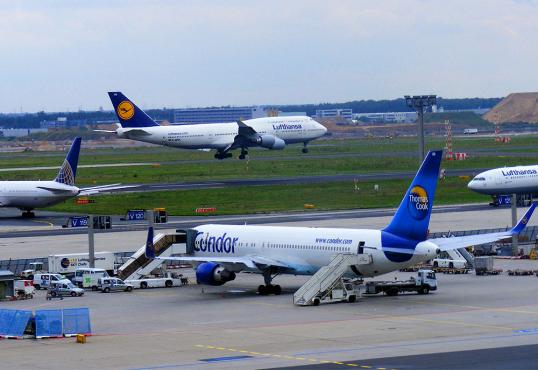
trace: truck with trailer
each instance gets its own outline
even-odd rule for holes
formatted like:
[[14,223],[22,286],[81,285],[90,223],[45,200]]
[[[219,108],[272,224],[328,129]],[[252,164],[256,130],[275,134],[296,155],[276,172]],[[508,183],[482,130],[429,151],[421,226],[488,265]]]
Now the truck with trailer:
[[427,294],[431,291],[437,290],[437,282],[435,272],[432,270],[419,270],[416,278],[412,277],[408,280],[382,281],[371,281],[366,283],[365,288],[365,295],[373,295],[383,293],[389,296],[395,296],[400,293],[409,292],[416,292],[419,294]]
[[186,284],[188,280],[182,276],[184,275],[171,272],[167,272],[160,276],[151,276],[139,278],[140,279],[125,280],[125,283],[130,284],[136,289],[157,288],[168,287],[166,288],[174,287],[178,287]]
[[[78,268],[89,268],[89,253],[75,253],[73,254],[69,254],[49,255],[48,260],[49,272],[67,275],[73,275]],[[95,252],[95,268],[100,268],[108,271],[112,275],[115,269],[115,256],[113,252]]]

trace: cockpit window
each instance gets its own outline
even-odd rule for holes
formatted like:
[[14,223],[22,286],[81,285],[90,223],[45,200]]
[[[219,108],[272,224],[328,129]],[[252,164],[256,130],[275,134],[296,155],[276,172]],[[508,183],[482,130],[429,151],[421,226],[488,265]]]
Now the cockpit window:
[[474,180],[477,181],[484,181],[487,180],[483,177],[475,177]]

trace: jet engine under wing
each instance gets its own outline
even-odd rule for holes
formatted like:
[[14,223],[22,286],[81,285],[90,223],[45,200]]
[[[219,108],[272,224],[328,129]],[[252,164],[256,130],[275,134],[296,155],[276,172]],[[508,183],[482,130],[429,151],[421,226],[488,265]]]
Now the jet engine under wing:
[[119,184],[114,184],[99,186],[84,188],[80,189],[79,196],[84,196],[91,195],[108,192],[121,189],[134,188],[138,187],[140,185],[122,185],[118,183]]
[[480,244],[489,243],[508,238],[517,235],[523,231],[531,217],[533,212],[537,205],[537,203],[533,203],[522,218],[521,218],[516,226],[509,230],[502,232],[482,234],[478,234],[466,236],[428,239],[427,241],[431,242],[437,245],[440,249],[442,251],[452,250]]
[[241,121],[237,121],[238,127],[238,135],[234,138],[234,142],[231,146],[231,148],[243,147],[258,146],[263,147],[269,149],[283,149],[286,145],[285,141],[280,138],[270,134],[266,134],[262,135],[252,128]]

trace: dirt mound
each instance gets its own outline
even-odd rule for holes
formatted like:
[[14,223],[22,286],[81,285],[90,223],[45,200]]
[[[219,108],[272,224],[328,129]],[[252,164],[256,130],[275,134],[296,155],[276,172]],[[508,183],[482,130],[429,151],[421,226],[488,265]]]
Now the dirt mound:
[[483,118],[493,123],[523,122],[532,123],[538,123],[538,92],[532,92],[528,93],[515,93],[511,94],[506,97],[488,112],[483,117]]

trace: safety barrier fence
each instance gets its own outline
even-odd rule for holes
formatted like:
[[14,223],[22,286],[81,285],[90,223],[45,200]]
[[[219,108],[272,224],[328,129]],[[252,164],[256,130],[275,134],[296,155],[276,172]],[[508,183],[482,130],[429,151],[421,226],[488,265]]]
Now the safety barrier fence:
[[74,336],[79,334],[90,335],[91,331],[89,308],[67,308],[60,309],[36,310],[34,315],[31,311],[22,310],[0,309],[0,338],[23,338],[25,334],[39,339],[43,338],[62,337]]

